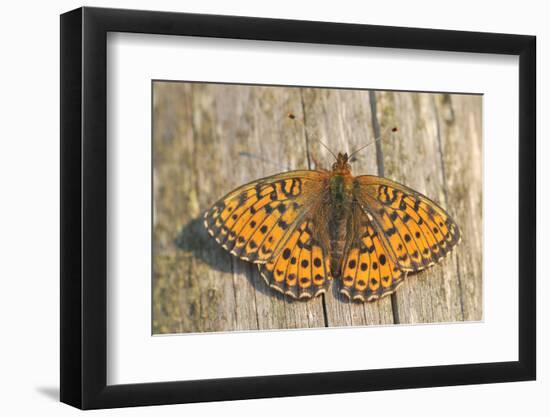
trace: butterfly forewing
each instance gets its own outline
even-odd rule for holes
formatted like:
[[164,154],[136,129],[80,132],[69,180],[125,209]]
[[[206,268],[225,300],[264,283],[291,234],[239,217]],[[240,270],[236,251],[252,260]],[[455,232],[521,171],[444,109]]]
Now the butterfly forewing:
[[356,197],[365,212],[373,218],[373,224],[377,231],[382,237],[382,242],[395,263],[404,271],[419,271],[439,261],[448,254],[460,240],[460,231],[453,219],[438,205],[423,195],[407,187],[387,179],[374,176],[359,176],[355,180],[358,185],[356,189]]
[[292,235],[293,231],[298,227],[298,223],[304,219],[318,199],[323,185],[323,173],[314,171],[293,171],[276,175],[252,182],[236,189],[220,200],[205,214],[204,222],[209,234],[215,238],[217,242],[234,255],[248,261],[262,263],[271,259],[280,252],[283,245]]

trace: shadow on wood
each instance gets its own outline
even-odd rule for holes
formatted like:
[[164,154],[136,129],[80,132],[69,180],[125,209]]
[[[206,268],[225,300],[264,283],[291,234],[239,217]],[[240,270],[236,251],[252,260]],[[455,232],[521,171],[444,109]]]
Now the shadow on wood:
[[[203,223],[203,216],[192,220],[181,229],[175,241],[176,246],[183,251],[189,252],[196,258],[200,260],[215,270],[228,273],[234,273],[235,263],[241,268],[247,268],[250,264],[237,258],[233,257],[211,238],[208,234]],[[292,299],[270,289],[263,279],[262,280],[253,278],[253,273],[246,275],[250,283],[256,291],[260,291],[266,295],[273,296],[288,303],[299,302]]]
[[178,234],[175,243],[178,248],[186,252],[190,252],[194,257],[201,260],[215,270],[223,272],[233,272],[231,255],[217,244],[208,234],[204,226],[202,216],[192,220],[183,227]]

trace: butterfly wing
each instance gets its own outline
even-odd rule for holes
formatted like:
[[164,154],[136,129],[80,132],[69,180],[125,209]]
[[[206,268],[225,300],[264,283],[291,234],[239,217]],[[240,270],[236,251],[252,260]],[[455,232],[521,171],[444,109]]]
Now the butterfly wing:
[[326,188],[327,173],[319,171],[302,170],[283,173],[252,182],[236,189],[217,202],[205,215],[204,222],[209,233],[224,248],[234,255],[250,262],[258,263],[261,275],[272,288],[296,298],[307,298],[320,294],[326,287],[330,278],[330,270],[326,266],[329,250],[323,242],[329,242],[325,237],[323,222],[316,221],[316,216],[321,208]]
[[450,216],[437,204],[425,196],[405,186],[390,180],[375,176],[360,176],[355,178],[355,184],[354,191],[356,199],[379,235],[384,246],[388,253],[401,270],[415,272],[430,266],[447,256],[460,240],[460,231],[458,226]]
[[346,227],[348,237],[341,266],[341,272],[342,286],[340,292],[349,298],[358,301],[372,301],[393,293],[403,281],[406,274],[394,261],[383,243],[383,239],[377,230],[373,222],[357,201],[353,206]]
[[258,265],[261,275],[270,287],[293,298],[304,299],[312,298],[326,291],[331,279],[330,270],[330,259],[328,249],[324,243],[323,222],[319,222],[315,216],[308,216],[292,233],[282,246],[282,250],[267,263]]

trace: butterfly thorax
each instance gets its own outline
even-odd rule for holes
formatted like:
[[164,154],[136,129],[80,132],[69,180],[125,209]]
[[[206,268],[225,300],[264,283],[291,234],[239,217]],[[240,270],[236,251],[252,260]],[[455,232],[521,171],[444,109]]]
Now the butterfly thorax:
[[352,179],[351,175],[346,176],[338,174],[334,174],[329,177],[330,202],[334,215],[339,218],[346,214],[345,209],[349,208],[352,197]]
[[339,219],[346,218],[344,217],[347,213],[345,209],[349,209],[352,198],[352,186],[353,178],[351,174],[351,167],[348,161],[348,155],[346,154],[339,153],[336,161],[333,165],[329,178],[329,185],[330,205],[333,211],[333,215]]
[[332,259],[331,266],[333,276],[339,276],[340,266],[343,255],[346,239],[346,221],[349,217],[350,212],[353,200],[353,177],[351,174],[351,168],[348,162],[348,155],[339,153],[337,160],[333,165],[329,178],[329,196],[330,200],[328,206],[331,212],[329,216],[329,226],[331,258]]

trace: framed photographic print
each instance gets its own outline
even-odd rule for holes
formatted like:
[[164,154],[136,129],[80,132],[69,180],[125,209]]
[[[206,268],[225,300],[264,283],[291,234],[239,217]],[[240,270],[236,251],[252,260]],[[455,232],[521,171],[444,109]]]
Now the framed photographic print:
[[530,380],[535,378],[535,38],[530,36],[112,9],[82,8],[61,16],[61,225],[61,401],[84,409]]

